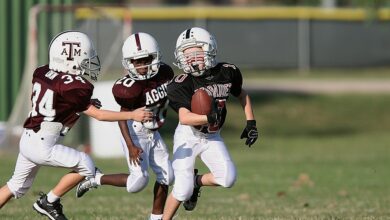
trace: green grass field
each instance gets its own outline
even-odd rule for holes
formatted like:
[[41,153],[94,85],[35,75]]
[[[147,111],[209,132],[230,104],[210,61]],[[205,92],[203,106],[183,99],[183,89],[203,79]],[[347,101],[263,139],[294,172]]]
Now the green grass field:
[[[331,96],[287,95],[257,95],[253,97],[258,125],[262,136],[252,148],[245,147],[239,136],[244,124],[242,111],[234,99],[228,103],[228,117],[223,133],[224,138],[238,170],[238,180],[232,189],[215,188],[203,188],[201,197],[195,212],[186,212],[181,208],[176,219],[356,219],[390,219],[390,135],[390,118],[388,114],[390,107],[390,95],[339,95]],[[145,190],[137,194],[128,194],[124,188],[102,187],[87,194],[82,199],[75,199],[74,190],[63,198],[64,210],[69,219],[146,219],[151,208],[153,180]],[[39,191],[47,192],[66,171],[61,169],[49,168],[42,168],[31,190],[21,199],[13,200],[0,211],[0,219],[44,219],[33,211],[31,207],[37,197]],[[105,172],[126,172],[127,168],[124,159],[112,159],[108,160],[96,159],[96,163]],[[0,161],[0,183],[4,184],[12,174],[16,155],[2,155]],[[175,115],[170,111],[171,118],[162,132],[167,142],[171,147],[172,132],[175,125]],[[198,167],[203,171],[208,170],[199,162]]]

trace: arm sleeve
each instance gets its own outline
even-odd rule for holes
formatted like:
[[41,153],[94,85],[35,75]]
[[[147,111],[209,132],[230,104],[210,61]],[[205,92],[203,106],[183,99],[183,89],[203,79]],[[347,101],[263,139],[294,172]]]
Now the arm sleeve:
[[191,110],[191,102],[192,94],[193,92],[191,88],[187,86],[185,86],[184,82],[180,83],[178,83],[174,81],[175,79],[168,84],[167,90],[168,94],[169,104],[174,111],[178,112],[178,110],[182,107],[187,108],[185,109]]
[[84,88],[77,88],[79,89],[74,89],[68,90],[63,92],[63,97],[72,105],[76,112],[82,112],[88,109],[91,104],[90,103],[91,98],[93,93],[93,90],[92,89]]
[[114,84],[112,91],[114,97],[116,101],[120,106],[130,110],[132,110],[136,108],[137,98],[138,90],[132,87],[128,88],[120,84]]

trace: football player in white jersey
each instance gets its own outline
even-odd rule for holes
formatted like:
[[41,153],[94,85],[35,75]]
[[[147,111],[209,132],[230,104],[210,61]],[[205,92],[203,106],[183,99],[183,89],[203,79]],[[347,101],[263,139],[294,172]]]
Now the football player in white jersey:
[[91,98],[94,86],[84,76],[89,75],[92,80],[96,80],[100,70],[100,62],[91,40],[86,34],[76,31],[69,31],[61,33],[54,37],[49,47],[49,64],[37,68],[34,72],[32,81],[33,85],[31,98],[32,104],[32,109],[24,124],[24,130],[19,144],[20,149],[13,176],[0,190],[0,208],[6,204],[12,197],[20,198],[29,190],[41,166],[46,166],[66,168],[72,171],[63,176],[59,182],[47,195],[42,193],[32,207],[39,213],[46,216],[50,219],[57,219],[62,220],[66,219],[59,199],[86,177],[95,177],[96,169],[90,156],[73,148],[65,146],[59,143],[62,138],[77,121],[82,113],[101,121],[114,121],[132,119],[140,121],[146,121],[151,119],[151,114],[143,108],[130,112],[115,112],[96,108]]
[[[240,137],[246,139],[246,145],[253,145],[258,137],[258,133],[250,99],[247,93],[242,87],[242,76],[240,70],[235,65],[227,63],[220,63],[216,62],[217,46],[215,38],[207,31],[201,28],[194,27],[186,30],[179,35],[176,46],[175,55],[177,66],[185,72],[176,76],[168,86],[168,97],[171,107],[178,113],[179,123],[175,131],[172,164],[175,176],[173,189],[169,196],[164,210],[163,219],[172,219],[177,210],[182,202],[185,209],[189,211],[195,209],[201,186],[213,186],[232,187],[236,179],[236,169],[219,132],[224,122],[226,115],[226,108],[225,103],[230,94],[238,99],[243,108],[247,123]],[[213,98],[214,110],[208,115],[201,115],[191,112],[191,96],[199,89],[203,89]],[[194,171],[195,160],[198,155],[211,172],[202,175],[198,174],[196,168]]]
[[153,113],[153,120],[142,123],[131,120],[118,122],[122,135],[122,145],[128,165],[130,174],[99,174],[93,179],[87,179],[79,184],[77,188],[77,197],[80,197],[91,188],[100,185],[109,185],[121,187],[126,187],[127,191],[131,193],[136,193],[144,189],[148,183],[149,178],[148,169],[150,166],[156,175],[156,179],[154,187],[154,199],[150,219],[161,219],[165,203],[168,193],[168,187],[173,181],[173,172],[169,158],[169,153],[165,144],[158,131],[164,125],[168,102],[166,89],[169,81],[173,78],[174,74],[170,66],[161,62],[161,54],[156,40],[150,35],[146,33],[135,33],[126,39],[122,48],[123,56],[122,63],[128,74],[115,82],[112,91],[116,101],[121,107],[121,111],[132,111],[142,106],[144,106]]

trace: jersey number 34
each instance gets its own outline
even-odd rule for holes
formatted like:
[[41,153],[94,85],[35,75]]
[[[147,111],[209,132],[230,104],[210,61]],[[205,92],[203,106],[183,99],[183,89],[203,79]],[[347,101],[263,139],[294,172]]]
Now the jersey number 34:
[[44,116],[44,121],[52,121],[56,115],[56,111],[53,107],[53,101],[54,93],[52,90],[48,89],[42,92],[42,88],[41,84],[37,82],[33,84],[32,99],[32,109],[30,113],[29,114],[30,118],[38,115],[38,113]]

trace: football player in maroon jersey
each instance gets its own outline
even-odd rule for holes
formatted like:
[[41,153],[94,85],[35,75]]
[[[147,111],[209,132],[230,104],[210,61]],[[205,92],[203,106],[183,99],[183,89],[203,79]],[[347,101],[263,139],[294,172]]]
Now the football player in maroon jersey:
[[45,166],[60,167],[70,169],[71,172],[63,176],[59,182],[47,195],[42,193],[32,207],[39,213],[53,219],[66,219],[59,199],[86,177],[95,177],[96,169],[91,157],[84,153],[58,143],[79,119],[81,112],[100,121],[115,121],[131,119],[139,121],[146,121],[151,119],[151,114],[143,108],[130,112],[117,112],[99,109],[94,106],[91,98],[94,86],[83,75],[89,75],[92,80],[96,80],[100,70],[100,62],[91,40],[86,34],[76,31],[66,31],[55,36],[49,46],[49,65],[38,67],[33,74],[32,85],[33,83],[31,98],[33,107],[24,124],[24,130],[20,142],[20,149],[13,176],[0,190],[0,208],[13,197],[20,198],[29,190],[40,167]]
[[146,33],[135,33],[127,38],[122,48],[123,56],[122,63],[128,74],[115,82],[112,91],[117,102],[121,107],[121,111],[131,111],[142,106],[146,106],[149,111],[153,112],[153,119],[147,122],[137,122],[133,120],[123,121],[118,122],[123,137],[122,142],[129,169],[130,174],[98,174],[95,179],[87,179],[80,183],[77,188],[77,197],[81,196],[91,188],[100,185],[109,185],[122,187],[126,187],[127,191],[133,193],[139,192],[147,185],[149,177],[148,168],[150,166],[156,175],[156,179],[154,187],[154,200],[150,219],[161,219],[165,203],[168,193],[168,187],[173,181],[173,173],[169,159],[169,154],[166,146],[157,130],[164,124],[168,104],[166,87],[169,81],[173,78],[174,74],[170,66],[161,62],[161,54],[156,40],[150,35]]
[[[258,136],[255,120],[249,96],[242,87],[242,76],[239,70],[235,65],[226,63],[217,63],[216,58],[217,45],[214,37],[208,32],[201,28],[194,27],[183,32],[178,36],[175,53],[176,65],[185,72],[176,76],[168,86],[168,97],[171,107],[178,113],[179,123],[175,131],[172,166],[175,174],[175,181],[172,192],[168,197],[164,212],[163,219],[172,219],[182,201],[186,210],[190,211],[194,209],[198,199],[201,186],[213,186],[232,187],[236,179],[236,169],[219,132],[224,122],[226,115],[226,108],[225,103],[230,94],[238,98],[244,110],[247,124],[240,138],[247,138],[246,144],[250,146],[255,142]],[[201,115],[191,112],[191,97],[197,89],[203,89],[213,98],[214,110],[208,115]],[[194,170],[195,160],[198,155],[211,172],[201,175],[197,174],[198,170]]]

